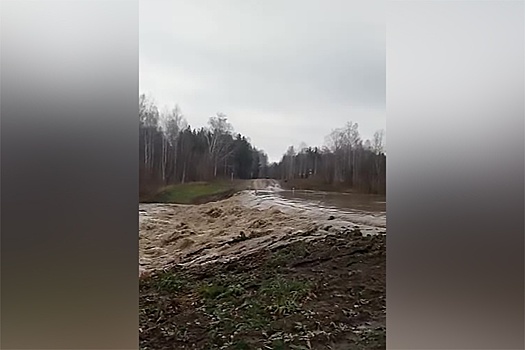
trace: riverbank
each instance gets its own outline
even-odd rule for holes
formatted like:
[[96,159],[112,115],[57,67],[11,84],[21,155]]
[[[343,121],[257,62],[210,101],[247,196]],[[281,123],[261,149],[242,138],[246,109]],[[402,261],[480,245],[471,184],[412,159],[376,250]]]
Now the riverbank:
[[142,196],[139,203],[162,203],[185,204],[201,204],[225,199],[230,197],[236,193],[249,187],[249,181],[245,180],[239,180],[229,181],[225,180],[223,181],[201,182],[191,182],[182,184],[178,184],[166,186],[155,193],[148,196]]
[[386,348],[385,280],[386,246],[385,236],[374,236],[364,237],[355,232],[341,232],[334,235],[309,241],[299,241],[272,249],[263,249],[229,262],[215,262],[203,265],[175,266],[164,272],[157,272],[140,280],[140,349],[288,349],[377,350]]

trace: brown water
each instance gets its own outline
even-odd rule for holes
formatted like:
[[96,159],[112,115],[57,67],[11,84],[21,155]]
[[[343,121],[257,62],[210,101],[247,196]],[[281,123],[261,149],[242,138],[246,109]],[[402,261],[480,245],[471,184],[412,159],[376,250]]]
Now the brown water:
[[298,241],[305,241],[338,234],[357,228],[365,235],[386,233],[386,209],[384,197],[358,194],[347,194],[310,191],[283,191],[275,180],[257,179],[251,185],[252,190],[244,191],[224,200],[200,205],[184,205],[153,203],[139,205],[139,249],[140,275],[176,264],[187,265],[208,263],[214,261],[226,261],[250,254],[261,249],[272,249]]
[[294,191],[284,191],[278,192],[279,196],[284,199],[301,203],[314,203],[321,207],[337,209],[345,211],[357,212],[386,213],[386,197],[384,196],[363,194],[343,193],[337,193],[313,191],[304,191],[296,190]]
[[291,213],[295,212],[322,221],[328,221],[338,226],[357,226],[366,233],[383,233],[386,228],[386,197],[378,195],[313,191],[298,190],[292,191],[281,189],[275,181],[265,187],[255,185],[256,190],[249,191],[245,197],[245,204],[249,206],[262,209],[275,208]]

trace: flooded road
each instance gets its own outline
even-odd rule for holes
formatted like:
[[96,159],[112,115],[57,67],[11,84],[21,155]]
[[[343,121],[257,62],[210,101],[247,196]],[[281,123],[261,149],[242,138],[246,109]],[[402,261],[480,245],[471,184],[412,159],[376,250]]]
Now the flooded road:
[[386,196],[352,193],[340,193],[299,190],[283,190],[275,180],[254,180],[253,189],[246,194],[244,202],[248,207],[263,209],[278,209],[290,213],[295,213],[322,221],[329,221],[333,224],[340,227],[349,226],[358,227],[366,234],[384,233],[386,229]]
[[284,191],[278,192],[278,195],[284,199],[291,201],[306,203],[310,202],[322,207],[343,210],[343,211],[381,213],[386,213],[386,197],[384,196],[363,194],[343,193],[336,193],[312,191],[303,191],[298,190],[294,191]]

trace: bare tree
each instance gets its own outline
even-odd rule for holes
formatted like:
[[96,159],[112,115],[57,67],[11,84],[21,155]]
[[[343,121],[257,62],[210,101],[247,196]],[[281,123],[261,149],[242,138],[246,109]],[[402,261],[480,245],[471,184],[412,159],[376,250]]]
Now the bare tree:
[[163,123],[164,139],[164,149],[165,151],[163,159],[164,163],[164,174],[163,179],[175,179],[177,170],[178,140],[182,131],[187,127],[187,123],[183,115],[179,106],[175,105],[173,109],[165,112],[162,119]]
[[139,114],[140,126],[142,127],[144,140],[143,144],[144,148],[144,160],[145,166],[148,171],[152,171],[154,164],[154,138],[158,129],[159,113],[158,109],[153,101],[142,94],[139,99]]
[[373,148],[374,153],[379,154],[384,153],[384,146],[383,142],[384,134],[384,130],[380,129],[382,130],[379,130],[374,133],[373,144]]
[[376,184],[377,188],[381,187],[382,171],[382,157],[384,150],[383,140],[384,136],[384,130],[379,130],[374,133],[373,147],[373,151],[376,155],[375,160],[376,180]]
[[228,121],[226,115],[217,112],[217,116],[211,116],[208,122],[210,130],[207,138],[208,140],[208,148],[213,164],[213,178],[217,177],[218,164],[233,153],[232,140],[233,142],[231,135],[233,131],[233,127]]

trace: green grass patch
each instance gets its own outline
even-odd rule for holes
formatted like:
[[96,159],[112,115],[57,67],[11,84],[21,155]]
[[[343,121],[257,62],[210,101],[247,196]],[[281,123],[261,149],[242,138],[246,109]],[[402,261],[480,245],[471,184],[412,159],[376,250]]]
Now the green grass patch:
[[288,279],[280,277],[275,278],[271,279],[264,282],[260,289],[260,293],[264,296],[267,301],[267,310],[273,314],[279,314],[281,315],[292,314],[300,310],[300,301],[307,295],[311,288],[311,286],[307,281]]
[[248,273],[234,276],[222,275],[215,276],[195,286],[196,295],[200,297],[203,308],[211,321],[209,327],[208,335],[215,344],[227,345],[226,339],[231,339],[227,349],[250,348],[251,344],[243,341],[243,336],[263,331],[272,332],[273,324],[277,318],[295,314],[302,311],[302,303],[312,287],[309,281],[274,274],[263,276],[255,276]]
[[225,181],[221,182],[193,182],[182,184],[171,185],[164,188],[148,202],[170,203],[187,204],[192,204],[205,202],[208,200],[221,199],[222,196],[227,196],[235,191],[234,184],[230,182]]
[[242,295],[245,291],[243,287],[239,284],[226,285],[216,284],[211,283],[209,284],[205,284],[201,286],[200,291],[201,296],[206,299],[222,299]]
[[161,272],[154,276],[151,282],[154,286],[159,292],[174,293],[178,292],[184,288],[188,286],[188,281],[185,277],[169,272]]
[[276,298],[282,297],[293,298],[299,298],[303,296],[307,293],[310,288],[309,284],[305,281],[285,278],[281,277],[277,277],[265,281],[261,287],[260,291],[265,295]]

